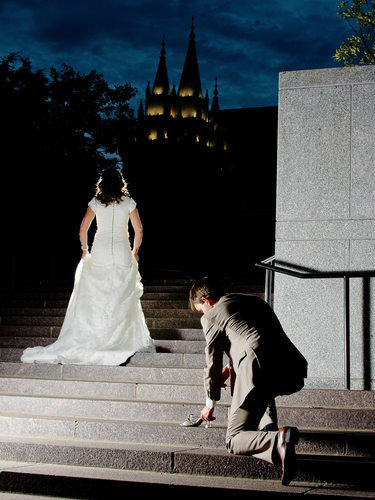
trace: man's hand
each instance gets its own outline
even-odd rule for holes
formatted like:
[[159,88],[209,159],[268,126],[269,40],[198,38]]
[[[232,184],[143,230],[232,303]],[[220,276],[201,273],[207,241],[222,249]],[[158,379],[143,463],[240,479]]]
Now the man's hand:
[[206,406],[202,409],[201,413],[201,417],[202,419],[207,421],[211,421],[216,419],[216,417],[213,417],[214,408],[209,408]]

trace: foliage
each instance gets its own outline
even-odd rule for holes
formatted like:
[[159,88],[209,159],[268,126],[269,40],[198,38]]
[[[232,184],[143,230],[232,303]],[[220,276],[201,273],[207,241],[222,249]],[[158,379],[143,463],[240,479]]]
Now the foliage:
[[30,164],[63,166],[69,170],[82,168],[88,164],[101,168],[112,162],[106,153],[117,153],[122,124],[125,130],[130,128],[127,124],[133,120],[133,111],[128,103],[135,94],[135,89],[128,84],[110,88],[102,75],[93,70],[85,75],[75,71],[65,63],[60,71],[52,67],[47,75],[41,70],[33,71],[29,59],[13,53],[0,60],[0,95],[2,114],[2,129],[6,131],[2,138],[2,151],[8,151],[12,164],[21,165],[26,161]]
[[337,61],[342,62],[346,66],[350,66],[356,64],[375,64],[375,0],[344,0],[339,3],[339,15],[346,20],[353,31],[353,35],[346,39],[336,51],[334,57]]

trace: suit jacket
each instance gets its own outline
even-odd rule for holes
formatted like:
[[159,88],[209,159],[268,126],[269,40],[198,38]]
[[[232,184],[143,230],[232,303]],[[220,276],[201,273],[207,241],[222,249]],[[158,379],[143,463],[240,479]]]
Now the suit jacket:
[[223,296],[215,306],[202,316],[201,321],[206,340],[206,365],[204,381],[207,397],[216,401],[220,399],[223,359],[224,352],[230,357],[236,376],[236,380],[232,403],[237,407],[241,406],[246,397],[255,387],[267,393],[271,397],[296,392],[304,386],[304,379],[307,375],[307,361],[288,338],[272,308],[264,301],[256,296],[240,294],[229,294]]

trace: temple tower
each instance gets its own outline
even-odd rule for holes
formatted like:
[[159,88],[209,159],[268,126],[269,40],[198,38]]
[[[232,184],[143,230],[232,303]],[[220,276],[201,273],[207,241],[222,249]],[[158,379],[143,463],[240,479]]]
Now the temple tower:
[[179,98],[180,113],[183,118],[200,118],[207,121],[208,115],[207,99],[203,99],[200,76],[197,57],[195,44],[194,21],[192,21],[190,36],[186,57],[181,77],[177,94]]
[[146,92],[146,107],[145,112],[147,116],[151,116],[160,115],[169,116],[170,112],[170,91],[168,75],[166,63],[165,38],[163,34],[161,53],[160,51],[160,58],[152,90],[151,92],[149,82]]
[[205,148],[215,147],[223,141],[214,139],[217,128],[217,119],[219,107],[218,100],[217,82],[216,82],[212,107],[210,112],[208,92],[203,96],[198,61],[195,44],[194,18],[192,22],[186,56],[177,92],[174,84],[170,90],[166,59],[165,38],[163,34],[159,63],[152,89],[149,81],[147,86],[144,109],[142,100],[138,112],[138,121],[140,136],[148,141],[187,143],[196,143]]

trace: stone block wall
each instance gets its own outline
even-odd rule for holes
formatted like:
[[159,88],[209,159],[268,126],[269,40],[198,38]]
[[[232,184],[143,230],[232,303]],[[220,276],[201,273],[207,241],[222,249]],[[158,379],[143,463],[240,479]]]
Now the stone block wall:
[[[325,271],[374,270],[375,266],[375,66],[356,67],[290,72],[281,73],[279,81],[278,158],[275,255],[277,260],[311,270]],[[309,360],[309,376],[306,386],[321,388],[344,388],[344,309],[342,280],[305,280],[277,274],[275,278],[275,290],[274,307],[287,333]],[[351,389],[375,389],[375,279],[350,279]]]

